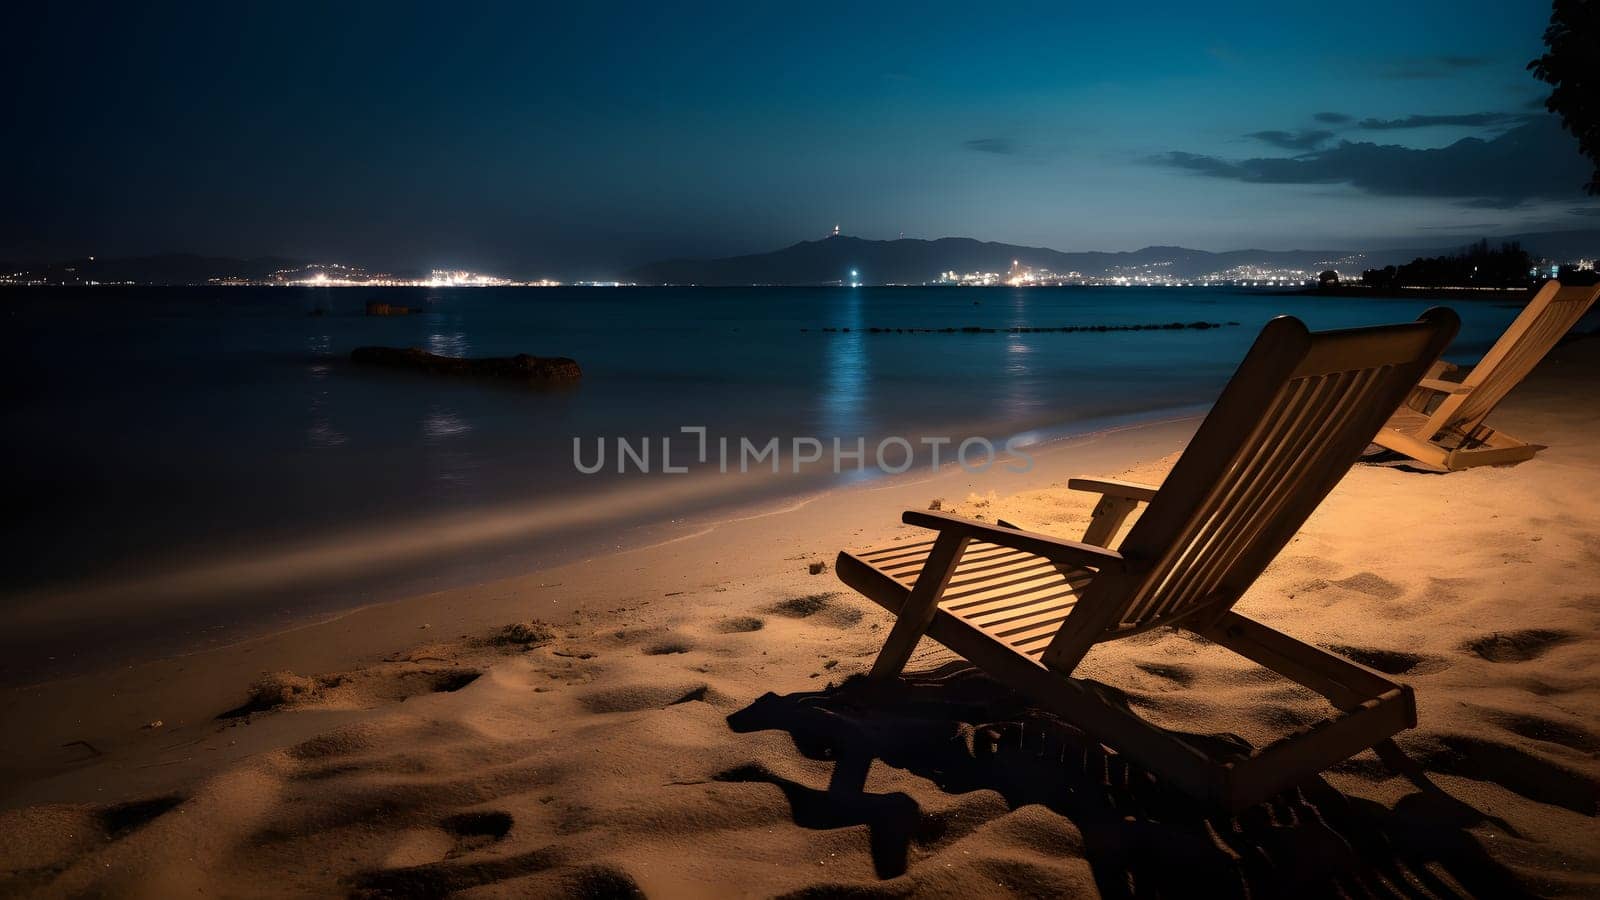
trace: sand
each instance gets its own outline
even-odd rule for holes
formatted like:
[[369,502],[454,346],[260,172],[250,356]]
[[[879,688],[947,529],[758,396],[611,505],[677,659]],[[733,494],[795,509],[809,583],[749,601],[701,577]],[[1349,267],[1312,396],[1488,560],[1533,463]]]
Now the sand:
[[[1237,609],[1414,685],[1422,724],[1397,739],[1413,769],[1397,775],[1366,753],[1239,817],[1215,815],[1109,755],[1068,724],[1033,709],[933,642],[924,640],[894,695],[868,703],[838,685],[869,667],[890,617],[811,565],[838,551],[910,537],[897,513],[939,499],[943,508],[1076,538],[1095,499],[1062,487],[1076,473],[1158,482],[1196,422],[1179,421],[1076,440],[1051,449],[1028,476],[952,472],[833,492],[801,507],[719,525],[675,541],[496,583],[399,601],[231,647],[5,692],[0,802],[0,893],[52,896],[625,896],[1210,894],[1589,895],[1600,893],[1600,424],[1600,345],[1587,340],[1561,346],[1494,416],[1504,431],[1552,445],[1530,463],[1439,476],[1368,464],[1354,468]],[[1094,649],[1078,673],[1122,689],[1139,712],[1166,726],[1264,741],[1324,715],[1318,698],[1201,639],[1161,631]],[[847,787],[866,766],[864,789]]]

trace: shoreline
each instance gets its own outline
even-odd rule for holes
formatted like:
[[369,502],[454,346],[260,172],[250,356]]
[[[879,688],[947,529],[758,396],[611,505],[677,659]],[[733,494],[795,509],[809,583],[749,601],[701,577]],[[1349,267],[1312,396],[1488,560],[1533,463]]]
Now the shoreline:
[[[458,511],[391,525],[360,524],[265,546],[260,552],[227,551],[186,564],[24,589],[6,597],[5,614],[12,628],[8,661],[0,667],[0,690],[89,675],[111,666],[220,650],[273,634],[332,621],[350,613],[411,597],[467,589],[687,538],[734,521],[756,519],[794,509],[833,493],[909,485],[949,476],[957,466],[947,459],[935,470],[919,457],[908,473],[888,473],[869,468],[858,477],[829,479],[818,471],[769,475],[756,471],[740,476],[693,469],[686,477],[655,476],[647,486],[619,480],[586,495]],[[1029,453],[1045,457],[1070,444],[1144,428],[1198,420],[1205,408],[1181,404],[1122,414],[1095,416],[1060,426],[1029,428],[1017,433]],[[116,646],[95,645],[95,659],[60,659],[56,654],[81,645],[80,629],[110,616],[118,629]],[[151,622],[124,622],[120,610],[136,607]],[[1003,469],[1007,460],[998,437],[992,469]],[[974,423],[973,434],[987,433],[991,423]],[[232,611],[218,603],[231,596]]]
[[[405,649],[434,629],[479,631],[509,622],[536,618],[559,626],[604,615],[619,593],[644,604],[670,599],[687,587],[705,588],[708,576],[677,572],[671,583],[649,587],[615,576],[574,596],[561,590],[598,568],[615,571],[632,563],[639,572],[664,562],[681,567],[686,556],[697,559],[696,570],[708,565],[719,583],[762,579],[782,564],[804,571],[810,561],[830,563],[837,550],[861,544],[861,535],[887,536],[897,531],[902,508],[925,508],[936,496],[948,503],[967,494],[1012,493],[1158,458],[1179,450],[1200,419],[1191,415],[1130,424],[1052,439],[1035,452],[1036,465],[1028,473],[1009,473],[999,464],[980,474],[948,464],[933,472],[909,473],[847,484],[734,510],[716,520],[683,525],[689,532],[480,583],[379,600],[213,646],[126,662],[42,681],[0,686],[0,712],[6,720],[54,718],[48,710],[96,708],[106,721],[60,721],[47,737],[37,733],[0,749],[12,772],[0,772],[0,809],[16,805],[13,795],[19,783],[66,742],[83,739],[105,754],[126,746],[151,722],[160,720],[168,734],[190,727],[205,728],[217,714],[237,704],[244,686],[269,671],[336,671],[372,661]],[[139,697],[138,707],[107,710],[86,702],[106,682],[119,683],[121,695]],[[176,684],[180,675],[200,669],[208,672],[203,686]],[[761,551],[784,544],[792,550],[777,558]],[[710,545],[731,543],[741,550],[724,552]],[[831,572],[816,580],[833,590]]]
[[1537,285],[1522,287],[1426,287],[1373,288],[1351,284],[1328,287],[1308,287],[1303,289],[1271,292],[1278,295],[1301,296],[1314,298],[1363,299],[1435,299],[1472,302],[1518,300],[1526,301],[1537,289]]

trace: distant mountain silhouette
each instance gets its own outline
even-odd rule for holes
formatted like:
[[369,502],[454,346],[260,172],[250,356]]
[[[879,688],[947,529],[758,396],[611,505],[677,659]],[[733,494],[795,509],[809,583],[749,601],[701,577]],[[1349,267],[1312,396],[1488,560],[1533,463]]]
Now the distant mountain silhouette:
[[[1154,246],[1127,252],[1068,252],[962,238],[873,240],[841,235],[796,244],[773,252],[715,259],[675,259],[637,266],[622,279],[643,284],[745,285],[758,284],[815,285],[845,282],[853,268],[866,284],[917,284],[935,281],[943,271],[1006,273],[1015,259],[1025,266],[1100,277],[1149,266],[1183,280],[1244,265],[1297,268],[1312,272],[1331,267],[1353,277],[1366,270],[1464,249],[1470,241],[1376,250],[1243,250],[1212,252],[1172,246]],[[0,274],[25,272],[53,283],[120,282],[160,285],[192,285],[230,277],[263,282],[278,270],[305,268],[307,261],[273,256],[244,259],[171,253],[141,257],[81,259],[47,263],[0,262]],[[1600,257],[1600,229],[1487,236],[1492,244],[1515,240],[1534,255],[1563,262]]]
[[1076,271],[1090,277],[1111,274],[1116,270],[1155,265],[1177,277],[1191,277],[1249,263],[1268,262],[1308,269],[1353,255],[1348,251],[1270,251],[1246,250],[1215,253],[1178,247],[1151,247],[1129,252],[1067,252],[963,238],[871,240],[848,236],[833,236],[767,253],[708,260],[671,260],[643,265],[627,273],[626,280],[644,283],[727,285],[740,284],[821,284],[845,281],[853,268],[865,283],[921,283],[936,280],[942,271],[1007,273],[1014,259],[1023,265],[1063,273]]
[[[1314,272],[1327,267],[1355,274],[1366,268],[1406,262],[1420,255],[1438,253],[1454,246],[1373,250],[1244,250],[1213,252],[1168,246],[1154,246],[1127,252],[1067,252],[961,238],[873,240],[841,235],[803,242],[772,252],[715,259],[678,259],[651,263],[629,270],[624,280],[645,284],[743,285],[755,284],[814,285],[844,282],[855,269],[864,284],[916,284],[936,280],[942,271],[1007,273],[1014,260],[1028,267],[1062,273],[1076,271],[1092,278],[1149,266],[1177,278],[1192,278],[1244,265],[1296,268]],[[1536,253],[1563,259],[1600,252],[1600,230],[1513,235],[1493,240],[1516,240]]]

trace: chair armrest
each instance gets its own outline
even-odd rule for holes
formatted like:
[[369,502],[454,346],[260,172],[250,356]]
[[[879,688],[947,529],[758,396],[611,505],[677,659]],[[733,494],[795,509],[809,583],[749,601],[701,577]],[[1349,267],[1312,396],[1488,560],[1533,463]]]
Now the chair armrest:
[[1121,554],[1103,547],[1057,538],[1042,534],[997,526],[989,523],[943,513],[908,509],[902,516],[902,521],[907,524],[944,532],[958,531],[970,538],[1036,554],[1052,561],[1104,571],[1120,572],[1125,570],[1125,561]]
[[1094,493],[1142,502],[1149,502],[1156,496],[1159,487],[1130,482],[1105,479],[1073,478],[1068,481],[1068,489]]
[[1456,382],[1445,381],[1433,378],[1424,378],[1419,381],[1417,387],[1445,394],[1464,394],[1472,391],[1472,386]]

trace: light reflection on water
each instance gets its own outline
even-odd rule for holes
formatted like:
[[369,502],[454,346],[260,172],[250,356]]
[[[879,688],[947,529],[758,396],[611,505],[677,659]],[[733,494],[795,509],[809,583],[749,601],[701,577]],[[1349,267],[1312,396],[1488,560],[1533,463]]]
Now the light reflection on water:
[[[1003,381],[1005,388],[1002,400],[1004,415],[1009,420],[1021,420],[1036,413],[1038,403],[1035,393],[1035,383],[1030,374],[1030,355],[1034,350],[1028,334],[1007,331],[1006,340],[1005,368],[1008,377]],[[1028,314],[1026,295],[1020,291],[1012,294],[1009,300],[1010,317],[1006,328],[1028,327],[1032,323]]]
[[314,447],[320,447],[325,448],[342,446],[348,442],[347,436],[337,430],[324,418],[317,418],[319,413],[315,403],[312,410],[313,420],[307,429],[306,436],[307,443]]
[[[308,374],[315,385],[310,395],[305,440],[308,445],[319,448],[340,447],[348,442],[348,437],[333,425],[329,411],[329,388],[326,382],[331,372],[331,364],[320,360],[307,365]],[[306,342],[307,349],[318,358],[330,355],[332,344],[331,334],[310,335]]]
[[839,328],[841,332],[826,334],[828,360],[821,389],[823,412],[819,437],[849,437],[863,434],[865,429],[862,414],[865,389],[870,374],[862,307],[861,291],[853,291],[841,305],[831,327]]
[[435,407],[424,418],[422,428],[424,438],[430,442],[435,443],[465,434],[472,430],[472,425],[459,414]]
[[432,333],[426,337],[426,350],[437,355],[463,357],[472,355],[473,351],[471,342],[466,334],[462,332]]

